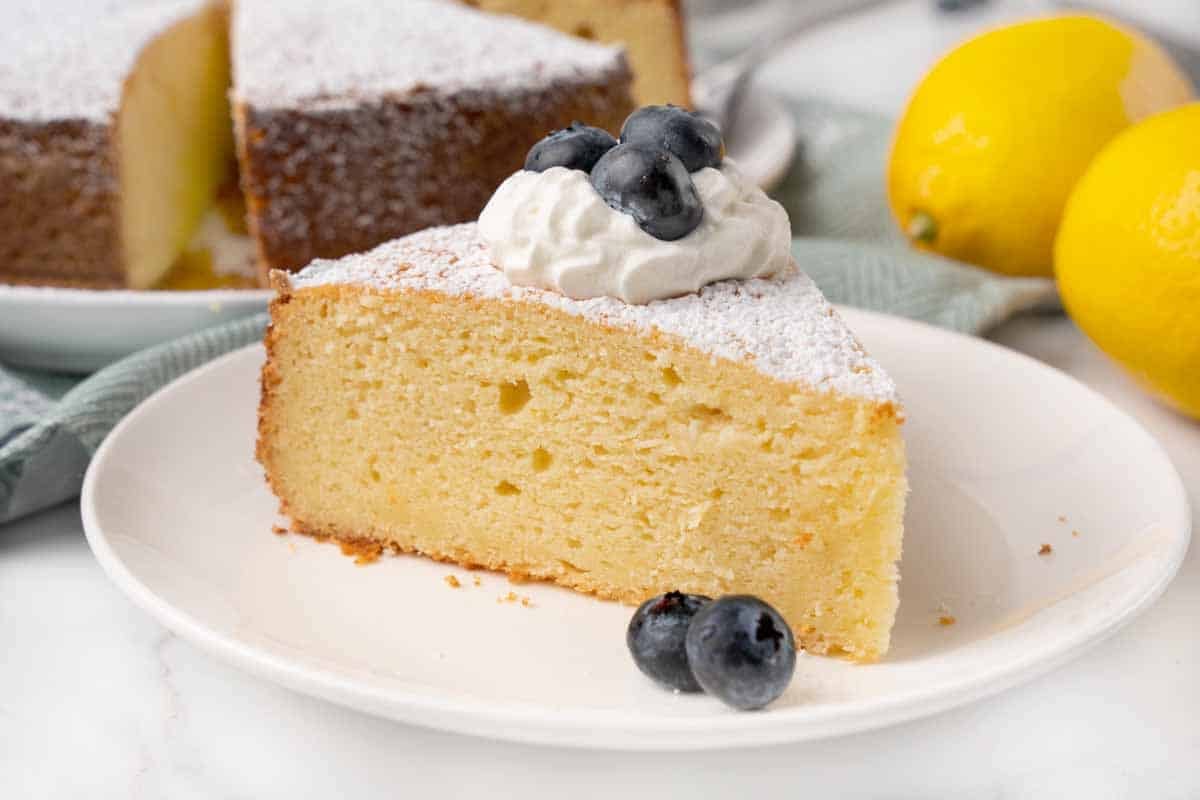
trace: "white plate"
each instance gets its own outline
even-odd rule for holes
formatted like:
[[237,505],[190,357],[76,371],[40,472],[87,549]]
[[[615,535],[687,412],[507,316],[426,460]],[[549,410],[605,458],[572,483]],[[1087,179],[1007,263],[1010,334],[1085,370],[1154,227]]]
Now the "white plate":
[[152,291],[106,291],[44,287],[25,287],[0,284],[0,362],[33,368],[72,372],[90,372],[139,350],[210,326],[246,316],[265,308],[272,294],[271,290]]
[[[254,346],[228,355],[176,381],[143,403],[112,432],[91,464],[82,490],[82,515],[89,542],[105,571],[135,602],[180,636],[261,677],[368,712],[420,725],[502,739],[590,747],[654,749],[718,748],[829,737],[925,716],[1000,691],[1072,658],[1144,610],[1160,595],[1182,561],[1191,531],[1181,480],[1157,443],[1133,421],[1086,387],[1047,366],[989,343],[895,318],[846,310],[847,320],[896,379],[906,400],[912,490],[902,566],[901,610],[888,658],[869,667],[801,654],[792,687],[765,713],[735,713],[708,697],[673,695],[650,684],[632,665],[622,639],[631,609],[541,584],[510,585],[504,577],[405,556],[358,567],[333,545],[271,533],[276,505],[253,458],[261,347]],[[531,599],[532,607],[497,600],[511,591]],[[456,574],[463,587],[452,590],[443,579]],[[956,625],[939,625],[941,615],[954,615]],[[1037,554],[1043,542],[1053,545],[1053,555]]]
[[768,192],[784,178],[791,166],[796,143],[795,122],[783,104],[768,92],[752,88],[743,100],[739,117],[725,136],[728,156],[736,161],[743,174]]

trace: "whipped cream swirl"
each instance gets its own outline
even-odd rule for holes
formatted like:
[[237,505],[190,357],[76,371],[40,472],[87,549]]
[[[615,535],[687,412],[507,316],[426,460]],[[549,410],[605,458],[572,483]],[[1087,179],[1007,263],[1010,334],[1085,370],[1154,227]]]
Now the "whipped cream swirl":
[[631,216],[610,208],[591,185],[587,173],[556,166],[542,172],[518,171],[499,187],[479,217],[479,230],[495,261],[512,284],[548,289],[578,300],[608,295],[636,305],[698,291],[703,286],[720,280],[765,277],[781,271],[790,263],[791,228],[785,209],[746,179],[727,158],[720,168],[705,168],[691,174],[705,212],[698,228],[676,241],[661,241],[642,230]]

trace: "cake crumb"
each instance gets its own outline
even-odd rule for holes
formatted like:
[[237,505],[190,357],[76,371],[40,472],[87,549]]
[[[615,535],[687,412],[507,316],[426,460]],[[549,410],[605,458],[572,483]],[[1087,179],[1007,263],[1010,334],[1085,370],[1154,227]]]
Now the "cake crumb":
[[955,624],[957,620],[954,616],[950,615],[941,615],[938,620],[938,624],[942,626],[950,626]]
[[272,533],[278,536],[282,536],[287,534],[290,532],[287,527],[276,524],[271,527]]
[[460,588],[461,584],[455,575],[450,574],[444,577],[444,581],[449,587],[454,588]]
[[1059,523],[1066,523],[1068,518],[1064,515],[1058,515],[1057,519]]
[[362,540],[338,541],[341,551],[344,555],[353,557],[355,565],[365,565],[373,563],[378,560],[383,551],[383,546],[379,543]]
[[1053,553],[1053,549],[1051,545],[1047,543],[1043,543],[1038,551],[1038,555],[1043,556],[1049,555]]
[[496,601],[498,604],[503,603],[518,603],[522,606],[528,608],[533,606],[532,600],[528,596],[518,595],[514,591],[510,591],[505,595],[499,596]]
[[477,576],[472,577],[474,587],[478,587],[482,586],[482,580]]
[[1078,538],[1081,535],[1079,530],[1075,529],[1071,532],[1072,537]]

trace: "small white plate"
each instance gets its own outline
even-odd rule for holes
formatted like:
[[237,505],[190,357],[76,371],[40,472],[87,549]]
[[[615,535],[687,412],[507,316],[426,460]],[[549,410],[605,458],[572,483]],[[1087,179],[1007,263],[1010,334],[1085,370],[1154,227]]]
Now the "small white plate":
[[[898,382],[907,404],[911,494],[902,566],[901,608],[889,656],[867,667],[801,654],[790,690],[766,712],[737,714],[708,697],[672,695],[644,679],[627,656],[623,636],[632,609],[542,584],[511,585],[505,578],[404,555],[359,567],[332,545],[271,533],[276,505],[253,458],[261,347],[255,346],[228,355],[174,382],[143,403],[112,432],[91,463],[82,492],[82,518],[93,552],[116,585],[171,630],[236,665],[296,690],[404,722],[495,738],[584,747],[656,749],[720,748],[830,737],[921,717],[998,692],[1076,656],[1149,607],[1175,574],[1188,545],[1191,521],[1181,481],[1158,444],[1132,420],[1086,387],[1047,366],[989,343],[896,318],[845,310],[847,320]],[[510,592],[530,598],[532,607],[498,600]],[[447,586],[447,575],[456,575],[462,588]]]
[[725,136],[728,156],[735,161],[745,176],[767,191],[773,189],[786,175],[791,166],[796,144],[795,122],[783,104],[771,94],[760,89],[751,88],[742,102],[739,116]]
[[106,291],[44,287],[0,285],[0,362],[26,367],[69,372],[91,372],[139,350],[211,326],[264,310],[273,292],[267,290],[156,291]]

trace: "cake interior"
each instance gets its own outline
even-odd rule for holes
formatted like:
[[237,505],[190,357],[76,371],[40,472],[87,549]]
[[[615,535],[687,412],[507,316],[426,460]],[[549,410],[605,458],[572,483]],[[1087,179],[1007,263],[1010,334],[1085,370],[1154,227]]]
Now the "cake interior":
[[155,286],[182,255],[202,217],[213,204],[218,188],[232,177],[234,166],[233,132],[227,95],[230,83],[227,11],[216,3],[170,27],[144,49],[126,83],[116,124],[116,141],[120,186],[120,220],[127,284],[140,290]]
[[472,0],[466,1],[486,11],[516,15],[582,38],[624,45],[634,72],[633,95],[638,105],[671,103],[686,107],[691,105],[685,46],[678,0],[624,0],[619,4],[621,13],[614,13],[612,0]]
[[712,595],[753,592],[780,608],[806,649],[871,661],[886,651],[897,606],[897,576],[905,487],[900,421],[892,404],[807,389],[766,378],[749,363],[716,360],[674,338],[605,326],[537,304],[331,285],[304,288],[275,301],[260,423],[259,458],[297,531],[349,540],[367,539],[441,559],[542,579],[631,604],[670,588]]

